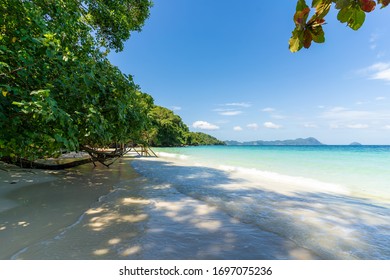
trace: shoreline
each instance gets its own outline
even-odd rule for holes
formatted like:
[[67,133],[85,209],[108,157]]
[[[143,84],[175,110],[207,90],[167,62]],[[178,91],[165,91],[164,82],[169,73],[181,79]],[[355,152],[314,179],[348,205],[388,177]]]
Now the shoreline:
[[[369,204],[369,201],[342,195],[300,191],[291,188],[274,190],[272,185],[264,186],[248,177],[240,177],[234,172],[201,166],[180,164],[171,159],[141,158],[133,160],[126,156],[110,168],[81,170],[78,179],[91,187],[96,184],[113,187],[83,210],[79,211],[66,226],[35,239],[7,257],[14,259],[74,259],[107,260],[132,259],[136,260],[197,259],[376,259],[389,258],[390,254],[386,248],[382,252],[372,248],[384,246],[381,237],[389,227],[388,208]],[[32,223],[15,230],[17,234],[31,227]],[[76,188],[68,197],[74,199],[81,190]],[[66,205],[62,204],[57,209],[63,214]],[[36,204],[27,208],[32,212],[40,205]],[[46,200],[54,198],[50,194]],[[51,183],[45,183],[47,188]]]
[[[230,216],[214,206],[181,193],[169,184],[157,183],[152,179],[137,175],[135,169],[129,164],[135,162],[124,158],[119,164],[110,170],[115,174],[120,170],[125,174],[133,173],[132,177],[123,175],[113,185],[112,191],[100,197],[99,201],[94,202],[84,211],[73,217],[71,222],[45,234],[41,231],[39,236],[26,242],[16,250],[8,254],[6,258],[19,259],[134,259],[142,260],[163,259],[319,259],[317,255],[287,239],[281,237],[271,232],[264,231]],[[29,228],[31,224],[27,224],[24,229]],[[4,249],[2,249],[2,258],[4,259]]]
[[256,174],[243,173],[238,170],[228,170],[189,162],[180,158],[171,158],[165,159],[142,159],[133,163],[137,171],[147,177],[152,178],[156,182],[168,182],[183,194],[217,207],[232,217],[236,218],[242,222],[253,225],[260,230],[274,233],[281,237],[292,241],[299,247],[303,247],[318,255],[320,259],[340,259],[353,260],[390,259],[390,250],[386,236],[390,229],[390,203],[366,197],[355,196],[354,194],[333,189],[329,191],[321,186],[316,186],[313,180],[313,188],[293,184],[289,185],[284,182],[276,182]]

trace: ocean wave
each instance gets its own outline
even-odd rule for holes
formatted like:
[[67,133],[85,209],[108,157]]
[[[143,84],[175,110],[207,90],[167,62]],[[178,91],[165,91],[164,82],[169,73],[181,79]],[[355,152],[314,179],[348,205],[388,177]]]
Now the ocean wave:
[[185,160],[189,159],[189,156],[179,154],[163,152],[156,152],[157,155],[161,158],[176,159]]
[[289,188],[295,187],[301,191],[304,189],[306,191],[316,191],[333,192],[341,194],[347,195],[351,194],[347,187],[340,184],[329,183],[314,179],[305,177],[297,176],[292,176],[269,171],[260,170],[255,168],[248,168],[235,166],[221,165],[217,167],[222,170],[235,173],[242,177],[255,181],[261,179],[262,182],[267,182],[272,185],[276,183],[286,186],[289,186]]

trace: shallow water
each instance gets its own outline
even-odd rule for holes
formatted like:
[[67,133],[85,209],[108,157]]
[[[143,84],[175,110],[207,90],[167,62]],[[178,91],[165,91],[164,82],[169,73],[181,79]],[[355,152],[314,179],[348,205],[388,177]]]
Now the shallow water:
[[327,184],[326,189],[331,188],[354,194],[385,199],[390,202],[390,146],[202,146],[200,147],[172,148],[162,148],[156,149],[163,157],[180,159],[188,161],[188,164],[194,164],[211,166],[219,169],[232,170],[237,170],[255,175],[273,177],[275,181],[283,181],[287,183],[300,181],[299,184],[313,185],[313,180],[317,182],[314,186],[319,187],[320,183]]
[[385,201],[366,197],[353,196],[349,191],[342,188],[326,188],[327,184],[322,182],[319,186],[315,185],[320,181],[293,181],[283,180],[279,181],[272,177],[262,176],[259,172],[249,173],[236,168],[228,170],[202,165],[188,165],[188,158],[177,157],[173,162],[160,160],[138,161],[132,163],[138,172],[159,182],[168,182],[180,192],[184,194],[205,202],[221,210],[239,221],[255,227],[260,231],[268,231],[278,236],[292,241],[299,246],[305,248],[324,259],[390,259],[390,204]]

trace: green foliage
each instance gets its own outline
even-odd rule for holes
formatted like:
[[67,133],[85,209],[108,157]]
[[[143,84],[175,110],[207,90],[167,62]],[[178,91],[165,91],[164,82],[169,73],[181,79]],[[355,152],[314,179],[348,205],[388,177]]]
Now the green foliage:
[[181,146],[186,145],[187,141],[186,137],[189,132],[187,125],[185,125],[180,116],[177,115],[172,111],[166,108],[158,106],[156,106],[150,111],[149,116],[151,120],[150,137],[149,139],[152,146]]
[[[346,23],[348,27],[354,30],[358,30],[364,23],[366,17],[366,13],[372,12],[378,3],[383,8],[389,5],[390,0],[377,0],[376,2],[372,0],[313,0],[310,9],[305,0],[297,0],[296,11],[293,19],[295,24],[295,28],[289,41],[289,48],[291,52],[296,52],[303,48],[309,48],[312,42],[319,43],[325,42],[325,35],[322,27],[325,22],[325,18],[328,14],[333,3],[338,11],[337,19],[342,23]],[[311,8],[316,12],[309,18]]]
[[194,146],[203,145],[224,145],[224,142],[220,141],[214,137],[204,133],[198,132],[190,132],[186,124],[182,121],[181,117],[177,115],[172,111],[166,108],[159,106],[154,106],[149,114],[150,124],[148,131],[145,138],[147,144],[154,146],[161,147],[183,146],[188,145]]
[[139,136],[148,124],[147,113],[153,101],[149,95],[140,93],[131,76],[125,75],[108,61],[107,54],[110,49],[119,50],[123,49],[123,41],[129,37],[131,31],[139,31],[149,14],[150,1],[146,0],[105,1],[51,0],[3,0],[0,5],[0,158],[7,156],[32,159],[48,156],[55,156],[62,150],[73,151],[84,145],[97,146],[106,146],[113,142],[124,143]]
[[187,137],[187,144],[192,146],[209,145],[225,145],[225,142],[221,141],[214,137],[210,135],[200,132],[190,132]]
[[114,0],[84,0],[81,6],[82,12],[85,16],[84,19],[95,29],[98,40],[105,46],[120,51],[123,49],[123,42],[130,37],[130,31],[141,31],[142,24],[149,17],[149,7],[153,4],[148,0],[128,0],[124,1]]

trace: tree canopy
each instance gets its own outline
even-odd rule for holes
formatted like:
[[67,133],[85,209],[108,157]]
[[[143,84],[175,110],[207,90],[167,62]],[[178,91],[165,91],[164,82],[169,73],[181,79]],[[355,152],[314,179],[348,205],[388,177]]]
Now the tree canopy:
[[189,145],[193,146],[204,145],[225,145],[225,143],[207,134],[199,132],[191,132],[186,124],[182,121],[181,117],[177,115],[172,111],[166,108],[159,106],[155,106],[150,112],[149,115],[151,122],[151,126],[149,130],[149,143],[153,146],[182,146]]
[[[390,0],[319,0],[312,0],[311,9],[307,4],[305,0],[297,0],[296,11],[293,18],[295,24],[295,28],[289,41],[289,48],[291,52],[296,52],[303,48],[309,48],[313,42],[317,43],[321,43],[325,42],[325,34],[322,26],[325,24],[325,19],[333,5],[338,10],[337,19],[342,23],[346,23],[348,27],[354,30],[358,30],[364,23],[367,13],[374,11],[376,7],[380,5],[382,9],[386,7],[390,4]],[[309,19],[309,16],[313,8],[314,12]]]
[[32,160],[43,157],[56,155],[62,151],[75,151],[84,145],[103,146],[113,142],[125,142],[134,137],[138,131],[146,127],[146,115],[153,102],[153,98],[141,93],[130,75],[125,75],[106,58],[110,50],[120,51],[132,31],[139,31],[148,15],[151,2],[147,0],[112,0],[108,1],[76,0],[34,0],[30,1],[6,0],[0,3],[0,102],[0,157],[15,156]]

